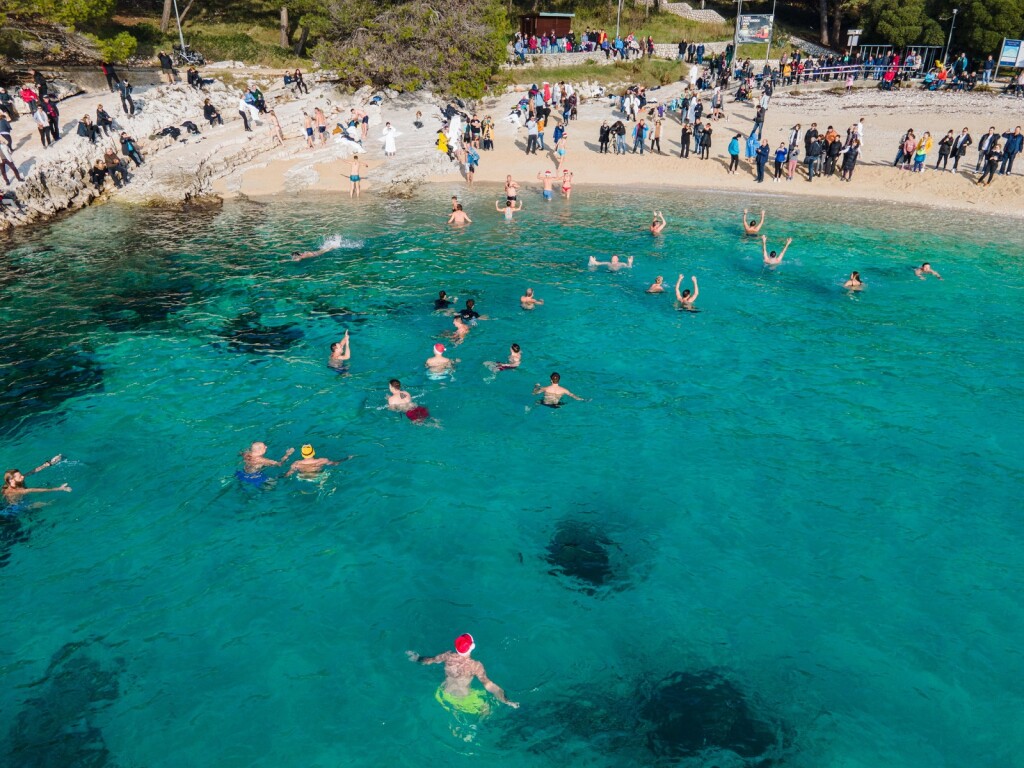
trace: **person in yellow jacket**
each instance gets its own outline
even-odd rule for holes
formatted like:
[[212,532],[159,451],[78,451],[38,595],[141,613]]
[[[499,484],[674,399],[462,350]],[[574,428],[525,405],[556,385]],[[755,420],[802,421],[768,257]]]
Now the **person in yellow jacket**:
[[923,172],[928,153],[931,149],[933,144],[930,132],[925,131],[917,143],[916,150],[914,157],[914,161],[913,172]]
[[447,155],[449,152],[448,140],[443,130],[438,130],[436,146],[439,151]]

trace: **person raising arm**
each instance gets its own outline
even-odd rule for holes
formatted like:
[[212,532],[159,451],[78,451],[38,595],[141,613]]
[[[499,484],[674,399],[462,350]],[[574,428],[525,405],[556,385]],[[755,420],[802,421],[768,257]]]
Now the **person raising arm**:
[[684,276],[680,273],[675,286],[676,301],[680,304],[681,308],[689,310],[693,308],[693,305],[699,295],[699,289],[696,276],[692,276],[693,292],[686,288],[680,293],[680,286]]
[[747,219],[749,211],[745,208],[743,216],[743,226],[746,235],[753,235],[757,234],[763,225],[765,218],[765,211],[761,210],[761,215],[760,222],[756,222],[752,219]]

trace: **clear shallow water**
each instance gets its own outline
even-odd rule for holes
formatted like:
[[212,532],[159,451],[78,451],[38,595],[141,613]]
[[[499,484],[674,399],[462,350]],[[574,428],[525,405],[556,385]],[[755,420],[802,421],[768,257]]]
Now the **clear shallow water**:
[[[498,190],[480,189],[465,199],[476,224],[462,232],[444,227],[448,190],[437,186],[431,202],[289,200],[269,205],[241,202],[201,216],[103,206],[17,237],[1,260],[2,463],[28,469],[60,450],[70,461],[31,479],[29,485],[71,483],[75,492],[0,522],[0,728],[11,765],[234,766],[655,764],[643,707],[666,677],[714,671],[738,690],[785,744],[782,766],[1011,766],[1021,753],[1022,657],[1020,490],[1024,473],[1019,223],[951,214],[696,194],[579,193],[570,206],[526,196],[526,211],[510,226],[490,209]],[[434,699],[441,668],[412,666],[402,652],[440,653],[462,631],[473,632],[488,672],[523,708],[498,710],[474,729],[456,722]],[[319,485],[289,480],[258,492],[233,480],[239,449],[265,438],[273,456],[308,441],[329,458],[357,454]],[[430,382],[421,364],[450,320],[429,312],[438,289],[476,301],[488,319],[453,353],[462,360],[453,381]],[[568,529],[567,540],[592,537],[608,551],[607,583],[596,586],[553,573],[548,549]],[[761,270],[759,246],[738,236],[739,210],[771,206],[766,232],[773,243],[796,238],[785,264],[774,272]],[[392,375],[430,408],[441,429],[419,428],[380,408]],[[670,298],[642,293],[657,273],[671,283],[680,270],[701,280],[700,314],[674,312]],[[588,403],[537,409],[529,389],[553,370]],[[326,368],[327,346],[351,329],[353,359],[348,377]],[[337,233],[351,246],[297,265],[283,257]],[[634,252],[633,272],[588,272],[587,255]],[[493,377],[481,363],[504,359],[513,340],[523,345],[524,368]],[[651,207],[666,211],[671,227],[659,243],[641,228]],[[860,269],[869,288],[852,298],[839,287],[851,269]],[[920,282],[908,267],[927,258],[947,280]],[[522,313],[517,298],[528,284],[547,305]]]

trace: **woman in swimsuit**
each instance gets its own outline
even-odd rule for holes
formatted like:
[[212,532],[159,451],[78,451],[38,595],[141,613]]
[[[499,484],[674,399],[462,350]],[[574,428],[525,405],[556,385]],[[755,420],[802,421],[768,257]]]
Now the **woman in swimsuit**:
[[843,287],[848,290],[855,291],[859,291],[863,289],[864,285],[861,279],[858,271],[853,271],[851,274],[849,279],[845,282]]
[[566,199],[570,199],[571,195],[573,174],[568,170],[563,170],[562,175],[562,192]]
[[561,172],[562,166],[565,161],[565,157],[567,149],[567,133],[563,133],[556,145],[556,172]]

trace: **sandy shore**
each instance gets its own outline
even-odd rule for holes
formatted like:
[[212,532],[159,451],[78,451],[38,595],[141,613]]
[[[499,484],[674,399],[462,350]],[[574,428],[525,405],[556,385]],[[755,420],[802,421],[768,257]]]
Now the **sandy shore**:
[[[976,145],[969,149],[957,174],[933,171],[938,141],[947,130],[969,128],[976,142],[991,124],[1003,133],[1023,121],[1024,101],[990,94],[933,93],[918,90],[890,93],[867,88],[846,96],[820,92],[798,95],[776,94],[768,112],[764,134],[773,148],[786,139],[792,124],[834,126],[841,133],[860,118],[865,118],[865,143],[852,183],[835,177],[807,182],[803,175],[791,181],[755,183],[752,164],[741,159],[741,173],[728,176],[726,147],[733,133],[750,134],[754,105],[726,102],[726,117],[715,123],[711,159],[679,158],[679,120],[669,115],[663,124],[663,154],[627,155],[599,154],[597,138],[602,120],[618,120],[617,99],[587,98],[569,127],[569,149],[564,166],[574,172],[575,194],[584,194],[588,185],[620,185],[712,189],[754,194],[813,196],[829,200],[883,201],[1024,217],[1024,159],[1019,162],[1014,175],[996,178],[990,187],[975,186]],[[147,161],[127,188],[105,194],[134,202],[180,202],[185,194],[258,197],[307,192],[348,195],[351,149],[334,141],[308,149],[302,130],[302,112],[319,105],[340,119],[354,106],[364,106],[370,116],[370,130],[361,158],[370,166],[362,172],[364,194],[408,195],[424,180],[460,185],[461,169],[433,148],[441,120],[439,101],[428,94],[385,99],[381,105],[367,106],[368,93],[342,97],[325,84],[298,98],[283,88],[278,79],[263,72],[250,76],[262,85],[269,104],[275,107],[288,140],[275,148],[265,124],[245,134],[229,91],[217,93],[227,124],[211,128],[202,123],[200,114],[190,116],[204,128],[201,136],[148,142],[144,133],[160,124],[155,114],[180,123],[185,112],[156,111],[163,103],[181,109],[184,97],[195,99],[185,86],[160,86],[144,92],[155,119],[141,116],[126,122],[142,141]],[[536,174],[555,167],[553,152],[525,156],[525,132],[503,119],[523,94],[511,93],[483,101],[477,112],[496,119],[496,150],[482,152],[476,181],[501,183],[509,173],[528,189],[540,189]],[[910,126],[919,134],[929,129],[935,140],[925,173],[915,174],[890,167],[900,138]],[[17,158],[24,172],[46,166],[49,154],[69,154],[70,142],[85,141],[71,135],[58,150],[35,149],[28,119],[16,124]],[[80,114],[111,94],[87,94],[67,100],[62,107],[65,114]],[[399,130],[397,157],[385,157],[379,136],[386,120]],[[679,94],[685,85],[679,82],[651,93],[665,102]],[[65,208],[91,203],[78,194]],[[416,111],[423,112],[424,128],[414,127]],[[22,192],[40,188],[27,183]]]

